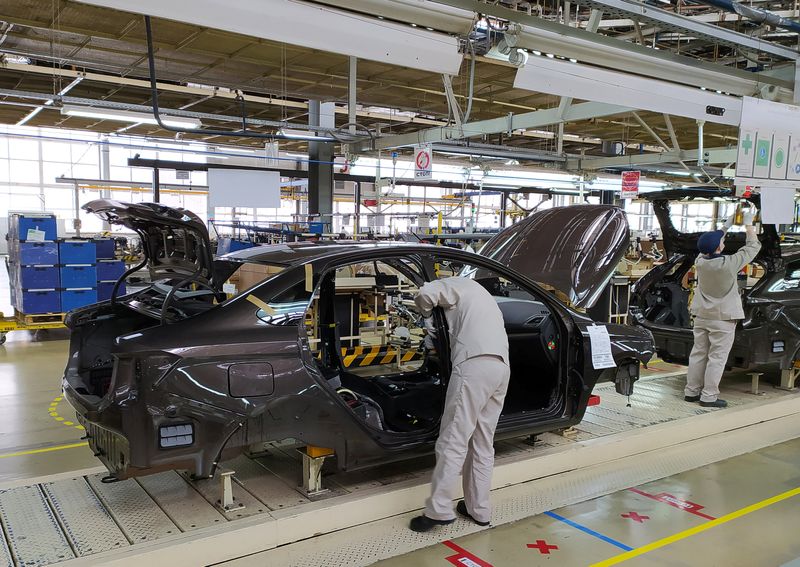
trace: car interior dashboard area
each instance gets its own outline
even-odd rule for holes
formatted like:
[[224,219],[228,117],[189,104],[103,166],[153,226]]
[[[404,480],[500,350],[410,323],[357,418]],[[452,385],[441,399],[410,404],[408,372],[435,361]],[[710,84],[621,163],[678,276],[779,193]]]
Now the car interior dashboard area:
[[[417,313],[413,300],[423,280],[415,265],[398,260],[393,264],[391,260],[384,262],[367,262],[341,267],[324,275],[306,313],[305,321],[308,340],[319,369],[339,395],[357,416],[373,428],[393,432],[426,432],[437,428],[441,414],[446,386],[439,354],[442,348],[425,348],[424,319]],[[428,346],[439,346],[442,333],[437,333],[436,341]]]
[[[324,274],[304,317],[307,339],[319,370],[331,386],[361,420],[377,430],[397,433],[428,432],[439,426],[450,369],[448,335],[443,312],[434,316],[437,329],[435,335],[427,337],[425,321],[415,307],[414,298],[424,280],[415,265],[398,260],[394,263],[389,260],[349,265]],[[518,286],[493,274],[484,274],[478,281],[492,293],[503,314],[508,335],[512,374],[503,414],[508,415],[547,410],[558,398],[560,379],[558,356],[560,339],[558,327],[548,307]]]

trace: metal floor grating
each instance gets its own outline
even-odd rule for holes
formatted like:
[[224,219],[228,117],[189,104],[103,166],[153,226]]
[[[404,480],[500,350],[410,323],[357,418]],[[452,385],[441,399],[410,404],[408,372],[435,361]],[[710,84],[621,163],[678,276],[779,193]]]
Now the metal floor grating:
[[[250,458],[242,457],[223,463],[223,468],[235,471],[234,493],[245,509],[223,514],[214,505],[219,495],[219,480],[190,481],[185,475],[169,472],[108,484],[101,483],[102,475],[78,476],[0,491],[0,563],[15,567],[45,565],[96,556],[101,564],[104,559],[194,537],[216,537],[235,526],[250,526],[315,514],[358,499],[407,491],[426,484],[434,460],[430,456],[362,471],[347,473],[326,470],[323,483],[332,490],[327,494],[310,499],[300,492],[301,463],[294,443],[272,443],[264,453]],[[497,464],[523,462],[538,454],[565,454],[579,442],[619,435],[668,422],[680,422],[712,411],[682,401],[683,376],[641,379],[630,401],[614,392],[613,384],[603,384],[595,388],[602,404],[589,408],[574,437],[548,433],[537,436],[535,445],[527,438],[501,440],[496,445]],[[750,404],[754,407],[791,396],[788,392],[765,387],[765,395],[756,397],[748,393],[749,382],[726,380],[724,397],[734,406]],[[305,551],[284,565],[323,565],[316,559],[327,557],[330,565],[364,565],[364,558],[374,557],[374,546],[368,545],[360,552],[357,545],[352,550],[352,563],[318,548],[316,558],[306,563]],[[505,521],[546,505],[548,491],[538,488],[531,502],[500,504],[498,514]],[[390,541],[384,541],[385,553],[395,554],[427,542],[405,529],[392,529]],[[458,521],[441,534],[461,535],[471,526]],[[607,486],[616,486],[613,468],[606,473],[593,472]],[[547,486],[545,480],[539,479],[537,487]],[[582,487],[574,495],[587,494]],[[364,527],[367,535],[373,522]],[[236,554],[235,548],[225,552]]]

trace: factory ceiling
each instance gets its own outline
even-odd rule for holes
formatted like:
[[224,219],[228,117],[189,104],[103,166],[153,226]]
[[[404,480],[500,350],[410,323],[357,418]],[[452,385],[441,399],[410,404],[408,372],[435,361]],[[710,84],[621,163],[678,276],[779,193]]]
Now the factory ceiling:
[[[148,124],[125,127],[118,122],[62,115],[53,103],[29,94],[55,95],[70,86],[64,96],[127,105],[152,105],[143,16],[64,0],[12,0],[0,6],[0,124],[17,124],[37,107],[43,108],[25,123],[34,126],[82,129],[105,133],[124,132],[128,134],[171,138],[175,135]],[[205,114],[202,125],[215,129],[236,130],[240,124],[232,121],[244,111],[248,118],[263,121],[250,127],[267,134],[278,130],[276,123],[307,124],[307,100],[337,102],[337,126],[347,122],[348,57],[154,17],[153,34],[161,107]],[[378,135],[401,134],[448,123],[450,114],[441,75],[359,59],[357,75],[358,123]],[[663,115],[641,111],[637,117],[630,113],[565,123],[562,151],[569,154],[602,155],[602,141],[626,143],[629,153],[655,150],[677,142],[682,149],[698,147],[696,121],[673,116],[674,141]],[[513,87],[516,68],[504,62],[476,55],[472,120],[496,118],[559,106],[560,98]],[[779,63],[772,58],[684,37],[673,32],[660,34],[651,26],[643,27],[614,14],[600,21],[599,33],[739,69],[757,64],[764,71]],[[473,143],[500,145],[553,154],[557,148],[557,126],[550,125],[523,135],[500,133],[472,138]],[[718,13],[725,27],[763,35],[773,30],[739,20],[734,22],[709,6],[681,7],[682,12],[708,20]],[[736,142],[737,128],[709,123],[705,126],[705,147],[724,147]],[[564,16],[559,3],[501,2],[525,13],[539,14],[549,22]],[[453,78],[453,92],[463,109],[467,98],[470,58],[465,56],[459,75]],[[185,136],[218,143],[260,146],[263,140],[193,134]],[[577,26],[585,26],[591,9],[572,7],[571,21]],[[779,43],[796,44],[798,36],[789,34],[769,38]],[[283,141],[280,146],[289,150],[304,150],[305,142]],[[659,3],[661,7],[676,9],[674,5]],[[206,115],[223,115],[218,121]]]

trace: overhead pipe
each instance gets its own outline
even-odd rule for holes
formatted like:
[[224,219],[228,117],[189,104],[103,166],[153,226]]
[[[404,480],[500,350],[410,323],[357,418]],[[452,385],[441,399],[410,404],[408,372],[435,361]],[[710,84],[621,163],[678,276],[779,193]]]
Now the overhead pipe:
[[751,7],[732,0],[704,0],[700,2],[696,0],[689,0],[690,3],[697,4],[708,4],[739,15],[754,22],[778,27],[800,33],[800,23],[780,16],[767,10]]

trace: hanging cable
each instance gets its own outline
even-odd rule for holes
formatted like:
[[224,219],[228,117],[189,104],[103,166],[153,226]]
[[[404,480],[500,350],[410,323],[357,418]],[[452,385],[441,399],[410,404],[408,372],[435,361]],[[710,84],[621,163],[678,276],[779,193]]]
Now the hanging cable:
[[150,16],[144,16],[146,35],[148,63],[153,111],[153,115],[159,127],[170,132],[190,134],[189,133],[201,134],[213,136],[243,137],[272,140],[287,140],[313,142],[336,142],[336,137],[310,136],[290,136],[283,134],[270,134],[247,131],[246,119],[243,115],[243,129],[238,131],[230,131],[201,128],[195,129],[185,129],[169,126],[164,123],[160,114],[154,51]]

